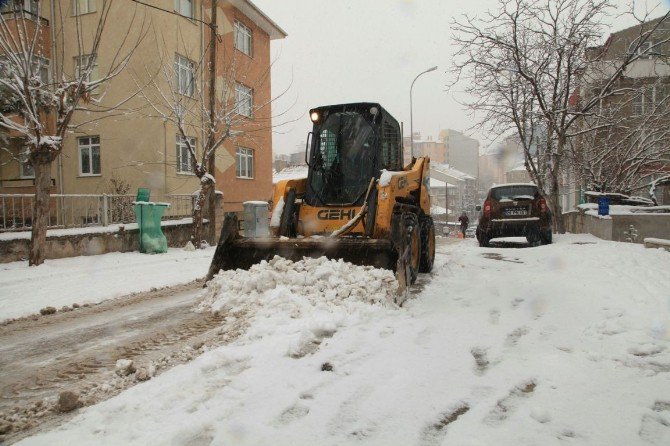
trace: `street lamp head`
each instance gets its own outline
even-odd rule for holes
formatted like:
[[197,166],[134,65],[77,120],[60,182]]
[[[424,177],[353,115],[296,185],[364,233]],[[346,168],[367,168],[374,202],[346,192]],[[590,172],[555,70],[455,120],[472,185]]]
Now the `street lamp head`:
[[414,156],[413,143],[414,145],[413,121],[412,104],[412,91],[414,84],[418,78],[422,75],[436,70],[439,66],[434,66],[418,74],[414,79],[410,87],[410,135],[411,133],[410,140],[410,151],[412,159]]

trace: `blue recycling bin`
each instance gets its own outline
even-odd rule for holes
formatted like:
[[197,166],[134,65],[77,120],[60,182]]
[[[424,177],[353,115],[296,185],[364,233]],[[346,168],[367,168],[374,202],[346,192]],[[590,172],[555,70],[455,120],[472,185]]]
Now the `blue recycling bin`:
[[609,215],[609,198],[607,197],[600,197],[598,203],[598,214],[602,216],[606,216]]

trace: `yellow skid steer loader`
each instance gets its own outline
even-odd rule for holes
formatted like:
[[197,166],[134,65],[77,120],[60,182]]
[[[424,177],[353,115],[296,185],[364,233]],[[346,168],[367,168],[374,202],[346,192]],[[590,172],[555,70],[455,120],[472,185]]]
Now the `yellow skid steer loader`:
[[217,247],[208,275],[208,281],[221,269],[247,269],[263,260],[269,260],[276,255],[296,261],[306,257],[324,256],[361,265],[367,265],[394,270],[400,285],[399,304],[406,295],[407,286],[415,281],[419,272],[430,272],[433,266],[435,251],[435,228],[430,213],[429,178],[429,157],[414,159],[404,168],[400,124],[377,103],[354,103],[319,107],[309,111],[314,128],[308,135],[305,159],[308,166],[307,178],[280,181],[275,187],[269,238],[244,238],[238,232],[238,222],[234,213],[226,214]]

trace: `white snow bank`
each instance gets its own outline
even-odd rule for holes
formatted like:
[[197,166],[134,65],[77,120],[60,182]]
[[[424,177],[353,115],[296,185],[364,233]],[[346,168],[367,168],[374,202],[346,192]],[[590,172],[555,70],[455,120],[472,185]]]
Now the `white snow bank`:
[[27,262],[13,262],[0,265],[0,321],[37,313],[42,308],[49,306],[60,308],[65,305],[95,303],[128,294],[188,282],[205,276],[214,252],[214,248],[190,252],[180,249],[169,249],[167,253],[154,255],[142,254],[138,252],[118,253],[49,260],[37,267],[29,267]]

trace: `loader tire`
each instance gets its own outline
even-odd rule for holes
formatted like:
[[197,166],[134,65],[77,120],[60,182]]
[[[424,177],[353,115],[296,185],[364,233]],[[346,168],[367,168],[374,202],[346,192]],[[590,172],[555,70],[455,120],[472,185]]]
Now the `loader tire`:
[[421,241],[420,226],[418,216],[412,213],[406,213],[404,217],[405,221],[405,227],[407,230],[407,243],[409,247],[409,255],[408,264],[410,279],[410,284],[413,284],[416,280],[419,272],[421,261]]
[[419,273],[430,273],[433,268],[435,256],[435,226],[432,217],[428,216],[424,216],[420,220],[421,253],[421,257],[419,269]]
[[287,237],[295,237],[296,233],[294,219],[295,209],[296,189],[290,189],[287,196],[287,199],[284,206],[280,220],[279,235]]

